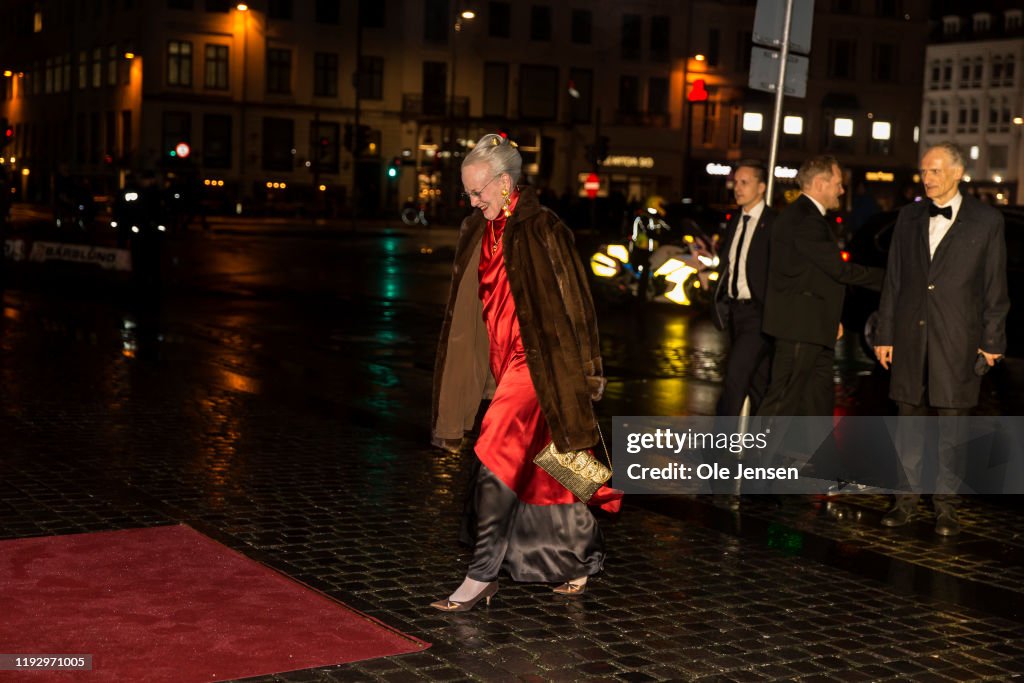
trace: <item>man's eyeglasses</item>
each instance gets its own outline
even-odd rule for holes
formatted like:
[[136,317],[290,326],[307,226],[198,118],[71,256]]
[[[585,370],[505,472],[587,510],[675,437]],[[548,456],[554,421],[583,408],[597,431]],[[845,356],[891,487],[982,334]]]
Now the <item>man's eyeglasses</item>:
[[489,184],[502,175],[500,172],[494,176],[478,190],[466,191],[462,193],[462,196],[466,201],[474,199],[479,200],[483,191],[484,191]]

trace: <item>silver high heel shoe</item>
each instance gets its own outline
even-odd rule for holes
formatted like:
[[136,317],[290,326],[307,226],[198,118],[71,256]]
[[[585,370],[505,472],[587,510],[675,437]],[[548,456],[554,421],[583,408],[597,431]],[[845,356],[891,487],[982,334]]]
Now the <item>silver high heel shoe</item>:
[[487,584],[476,596],[469,600],[461,602],[457,602],[446,599],[433,602],[429,605],[441,611],[448,612],[465,612],[471,610],[481,599],[485,599],[485,604],[489,606],[491,599],[498,591],[498,582],[494,581]]

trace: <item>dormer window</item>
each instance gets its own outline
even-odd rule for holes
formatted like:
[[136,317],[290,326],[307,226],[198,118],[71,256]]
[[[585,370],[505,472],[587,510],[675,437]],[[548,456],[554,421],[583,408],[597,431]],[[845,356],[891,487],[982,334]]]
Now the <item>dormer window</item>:
[[1019,31],[1024,23],[1024,13],[1019,8],[1005,11],[1005,30],[1008,32]]
[[974,33],[985,33],[989,31],[991,26],[991,15],[987,11],[973,14],[973,29]]
[[954,35],[960,33],[960,18],[957,16],[945,16],[943,19],[943,31],[944,35]]

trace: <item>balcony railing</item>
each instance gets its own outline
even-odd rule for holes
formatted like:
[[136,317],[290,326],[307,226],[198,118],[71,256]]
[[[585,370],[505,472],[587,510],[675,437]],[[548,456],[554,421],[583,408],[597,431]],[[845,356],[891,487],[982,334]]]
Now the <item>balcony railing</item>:
[[[443,118],[448,116],[449,98],[440,96],[425,98],[420,93],[405,93],[402,100],[402,119],[429,117]],[[454,107],[452,116],[457,119],[467,118],[469,114],[469,97],[462,96],[454,98]]]

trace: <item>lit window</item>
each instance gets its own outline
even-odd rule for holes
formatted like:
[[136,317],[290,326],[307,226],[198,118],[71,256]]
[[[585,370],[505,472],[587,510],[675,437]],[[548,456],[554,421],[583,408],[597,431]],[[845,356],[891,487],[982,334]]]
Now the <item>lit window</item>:
[[803,131],[803,120],[801,116],[784,116],[783,129],[785,134],[792,135],[801,135]]
[[852,137],[853,133],[853,120],[848,118],[836,118],[834,122],[834,135],[838,137]]
[[891,137],[891,123],[884,121],[874,121],[872,125],[872,138],[876,140],[889,140]]
[[743,116],[743,130],[754,132],[758,132],[762,130],[763,126],[763,116],[761,113],[753,112],[746,112]]
[[969,151],[969,155],[972,160],[976,160],[979,158],[980,150],[978,145],[971,146]]

